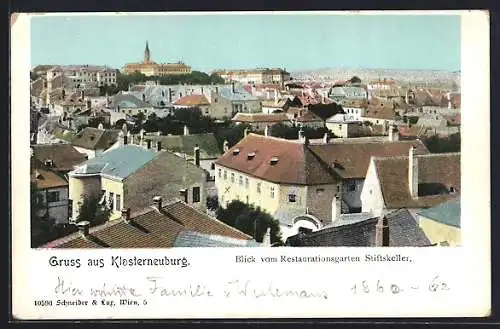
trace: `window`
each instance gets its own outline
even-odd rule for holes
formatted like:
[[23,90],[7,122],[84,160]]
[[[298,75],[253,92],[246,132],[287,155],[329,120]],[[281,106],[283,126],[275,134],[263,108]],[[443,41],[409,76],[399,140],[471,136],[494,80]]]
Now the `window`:
[[321,195],[323,194],[325,190],[322,188],[317,188],[316,190],[316,194]]
[[209,110],[207,107],[205,110],[205,114],[209,114]]
[[249,179],[247,178],[245,178],[245,188],[248,188],[249,186]]
[[354,192],[352,191],[356,191],[356,187],[355,183],[353,183],[349,185],[349,191]]
[[242,187],[243,183],[243,178],[240,174],[239,179],[239,185],[241,185]]
[[295,203],[296,201],[296,195],[292,193],[288,195],[289,202]]
[[218,171],[218,177],[221,178],[222,176],[222,171],[220,168]]
[[111,192],[109,194],[109,208],[112,209],[113,209],[114,201],[114,194],[115,193]]
[[47,202],[56,202],[60,201],[60,198],[59,191],[51,191],[53,192],[48,192],[47,197]]
[[340,192],[340,185],[337,185],[337,192]]
[[234,183],[235,179],[235,174],[233,173],[231,173],[231,182]]
[[273,200],[275,196],[275,189],[276,188],[272,187],[270,189],[270,196]]
[[257,183],[257,193],[260,194],[261,192],[261,183],[259,183],[261,182]]
[[215,163],[211,163],[211,170],[215,170]]
[[193,187],[193,203],[201,202],[200,201],[200,187]]
[[227,172],[228,171],[224,170],[223,179],[226,180],[227,180]]
[[341,124],[337,125],[340,126],[337,128],[342,129],[342,125]]
[[116,196],[115,209],[116,211],[120,211],[121,209],[121,197],[118,193]]

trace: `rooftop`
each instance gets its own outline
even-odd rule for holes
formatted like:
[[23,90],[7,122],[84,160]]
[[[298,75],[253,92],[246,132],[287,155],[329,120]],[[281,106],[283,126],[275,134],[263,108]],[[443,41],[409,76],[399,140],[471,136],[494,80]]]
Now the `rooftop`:
[[[336,179],[329,171],[329,170],[305,144],[274,137],[264,136],[250,133],[216,161],[218,165],[242,172],[271,182],[287,184],[314,185],[335,183]],[[270,160],[274,158],[275,162]],[[251,156],[248,154],[256,154]]]
[[451,226],[459,228],[461,227],[461,214],[460,199],[459,197],[433,207],[420,211],[418,214],[423,217],[434,220],[440,223]]
[[418,198],[411,198],[408,179],[408,156],[378,157],[373,158],[375,168],[380,184],[386,207],[389,209],[402,208],[427,208],[432,207],[448,200],[456,198],[460,191],[461,182],[460,153],[438,153],[432,154],[417,155],[418,165]]
[[73,170],[75,166],[84,162],[87,160],[86,155],[79,152],[70,144],[37,144],[31,146],[33,150],[33,156],[38,160],[44,163],[49,160],[51,161],[51,170],[60,171],[68,171]]
[[70,173],[70,175],[80,175],[103,174],[120,179],[124,179],[155,158],[157,154],[140,146],[134,145],[125,145],[125,146],[110,150],[99,155],[89,160]]
[[117,141],[120,130],[116,129],[102,129],[90,127],[85,127],[78,135],[78,136],[72,143],[73,146],[91,150],[105,150],[112,146]]
[[[120,219],[111,221],[99,226],[94,227],[89,230],[89,236],[84,237],[78,232],[46,244],[41,248],[167,248],[179,246],[197,246],[200,242],[200,237],[213,241],[225,241],[220,237],[226,237],[230,241],[249,241],[251,237],[209,216],[190,207],[182,202],[178,201],[163,206],[161,212],[153,208],[147,208],[135,214],[131,214],[131,219],[128,223]],[[238,246],[244,245],[241,242]],[[228,244],[228,247],[234,245]]]

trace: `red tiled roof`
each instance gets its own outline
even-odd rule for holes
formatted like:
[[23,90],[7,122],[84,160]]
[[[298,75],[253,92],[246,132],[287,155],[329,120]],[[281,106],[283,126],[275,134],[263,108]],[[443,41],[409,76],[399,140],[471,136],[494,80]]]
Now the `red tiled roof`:
[[64,179],[53,172],[49,170],[43,168],[39,168],[31,171],[31,182],[36,184],[37,189],[43,189],[61,187],[68,186],[68,182]]
[[99,226],[89,229],[89,238],[83,238],[79,233],[75,233],[47,244],[41,248],[101,248],[105,247],[112,248],[164,248],[173,247],[178,234],[183,231],[193,231],[204,234],[223,236],[243,240],[250,240],[251,237],[209,216],[190,207],[182,202],[178,201],[167,205],[160,212],[152,208],[146,209],[136,214],[132,214],[130,223],[126,223],[120,219],[111,221]]
[[237,113],[232,119],[232,121],[237,122],[246,122],[250,123],[267,122],[280,122],[289,121],[288,117],[283,113],[275,113],[271,114],[255,113],[256,114],[248,113]]
[[[430,152],[419,139],[414,141],[381,142],[351,143],[347,141],[343,143],[338,143],[311,145],[310,148],[321,160],[335,170],[339,175],[345,179],[354,178],[364,178],[367,172],[371,156],[400,156],[408,154],[411,145],[416,146],[416,154],[426,154]],[[338,164],[336,167],[335,162]]]
[[418,180],[419,198],[412,198],[409,191],[408,172],[408,156],[380,158],[374,158],[374,162],[379,180],[386,207],[390,209],[399,208],[425,208],[434,206],[452,198],[456,198],[457,194],[448,192],[452,186],[459,194],[461,185],[460,153],[443,153],[441,154],[430,154],[417,156],[418,162]]
[[189,95],[181,98],[174,103],[174,105],[193,106],[206,105],[210,105],[210,104],[207,99],[204,95]]
[[323,120],[318,116],[312,112],[310,111],[306,111],[303,115],[298,117],[296,120],[298,122],[323,122]]
[[[253,134],[252,133],[238,143],[216,161],[216,164],[228,168],[257,177],[264,180],[276,183],[306,185],[330,184],[336,182],[337,178],[332,175],[327,168],[314,154],[305,144],[297,142],[273,137],[269,137]],[[271,160],[274,156],[278,159],[277,163],[272,164]],[[256,153],[252,159],[248,157],[248,153]],[[234,150],[239,150],[239,154],[234,154]]]

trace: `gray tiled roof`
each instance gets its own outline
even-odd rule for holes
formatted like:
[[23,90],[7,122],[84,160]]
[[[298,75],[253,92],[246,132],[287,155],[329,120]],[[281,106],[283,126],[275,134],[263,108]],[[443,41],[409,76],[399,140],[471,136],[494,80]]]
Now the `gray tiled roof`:
[[187,230],[179,233],[176,238],[174,242],[174,247],[259,247],[260,244],[252,240],[235,239],[218,235],[208,235],[193,231]]
[[[377,218],[370,218],[370,219],[353,223],[347,225],[330,227],[307,234],[298,234],[288,238],[287,244],[293,246],[305,246],[328,247],[338,246],[357,247],[371,247],[375,246],[376,225],[379,219]],[[426,246],[432,245],[410,213],[405,209],[400,209],[386,215],[389,222],[389,246],[393,247]]]
[[418,215],[437,221],[443,224],[461,228],[461,215],[460,198],[456,198],[431,208],[425,209],[418,213]]
[[[162,148],[174,152],[182,153],[193,157],[194,153],[194,148],[197,143],[200,150],[200,159],[211,159],[219,157],[221,154],[217,141],[213,133],[203,133],[201,134],[177,135],[163,135],[159,136],[153,135],[145,136],[145,140],[151,140],[155,143],[160,140]],[[139,141],[141,137],[138,137],[134,140]]]
[[101,154],[89,160],[72,172],[74,174],[95,174],[99,173],[123,179],[128,177],[156,157],[156,153],[139,146],[133,145],[125,145],[125,146],[117,148]]

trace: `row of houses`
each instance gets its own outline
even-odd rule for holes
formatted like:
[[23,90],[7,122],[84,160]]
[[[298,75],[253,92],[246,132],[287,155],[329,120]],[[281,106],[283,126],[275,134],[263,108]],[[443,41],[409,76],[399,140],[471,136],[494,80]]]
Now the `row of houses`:
[[342,226],[385,216],[401,208],[419,210],[432,207],[458,196],[460,189],[460,154],[430,154],[421,141],[363,141],[351,142],[347,139],[341,142],[311,143],[306,139],[288,140],[254,134],[250,134],[228,151],[216,162],[216,184],[221,205],[226,206],[234,200],[240,200],[265,209],[279,220],[285,239],[303,232],[314,232],[334,226]]

